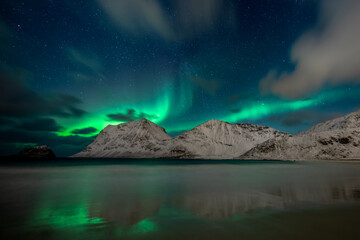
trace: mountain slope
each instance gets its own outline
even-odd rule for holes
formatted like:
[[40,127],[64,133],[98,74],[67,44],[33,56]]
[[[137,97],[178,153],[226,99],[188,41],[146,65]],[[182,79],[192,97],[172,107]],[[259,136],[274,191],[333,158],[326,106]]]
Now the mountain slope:
[[268,127],[250,124],[232,124],[217,120],[210,120],[198,126],[193,129],[182,134],[174,138],[170,147],[170,157],[187,158],[225,159],[230,159],[243,153],[244,153],[257,145],[269,139],[283,137],[289,135],[287,134]]
[[165,129],[157,125],[146,119],[141,119],[141,120],[115,125],[109,125],[101,131],[94,141],[94,142],[89,145],[82,151],[72,156],[75,157],[90,157],[92,158],[99,157],[116,158],[114,157],[145,158],[160,157],[167,152],[166,142],[172,139],[166,132]]
[[318,124],[308,130],[292,136],[287,136],[281,139],[271,139],[259,145],[242,155],[240,158],[251,159],[268,159],[291,160],[315,160],[338,159],[360,159],[360,111],[359,111],[331,120]]

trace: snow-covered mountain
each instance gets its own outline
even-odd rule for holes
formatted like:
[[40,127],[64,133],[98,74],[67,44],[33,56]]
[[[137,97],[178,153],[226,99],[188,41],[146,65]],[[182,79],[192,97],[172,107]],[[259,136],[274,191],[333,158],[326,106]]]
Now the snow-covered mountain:
[[214,159],[231,159],[244,153],[259,144],[269,139],[282,137],[288,135],[287,134],[268,127],[249,124],[231,124],[226,122],[215,120],[210,120],[179,136],[171,139],[163,128],[145,119],[135,121],[117,125],[118,126],[110,125],[103,129],[92,143],[79,153],[72,157],[86,157],[95,158],[99,157],[116,158],[123,158],[127,157],[134,158],[157,158],[161,157],[174,158],[191,158]]
[[280,138],[288,135],[288,134],[268,127],[250,124],[233,124],[213,119],[202,124],[189,131],[186,132],[174,138],[170,147],[170,157],[185,158],[222,159],[231,159],[242,154],[261,143],[269,139],[276,138]]
[[250,124],[233,124],[216,120],[210,120],[174,138],[170,137],[163,128],[145,119],[117,125],[110,125],[101,131],[94,141],[81,152],[72,157],[87,157],[94,158],[98,157],[119,158],[187,158],[210,159],[263,159],[296,160],[343,159],[360,159],[360,110],[345,116],[318,124],[306,131],[291,135],[268,127]]
[[141,120],[115,125],[109,125],[100,132],[93,142],[82,151],[72,156],[74,157],[105,158],[154,158],[163,156],[168,152],[167,143],[172,138],[166,133],[165,129],[146,119],[141,119]]
[[338,159],[360,159],[360,111],[358,111],[353,113],[331,120],[318,124],[306,131],[291,136],[287,136],[281,139],[271,139],[259,145],[239,157],[244,159],[268,159],[291,160],[315,160]]

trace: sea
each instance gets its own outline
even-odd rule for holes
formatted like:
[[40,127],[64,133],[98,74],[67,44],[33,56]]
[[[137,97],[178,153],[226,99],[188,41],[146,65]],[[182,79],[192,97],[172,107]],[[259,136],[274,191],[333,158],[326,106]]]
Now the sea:
[[0,162],[0,239],[69,239],[73,240],[118,239],[187,239],[231,239],[327,239],[360,239],[360,162],[310,162],[225,160],[123,159],[61,159],[55,161],[51,160],[10,162]]

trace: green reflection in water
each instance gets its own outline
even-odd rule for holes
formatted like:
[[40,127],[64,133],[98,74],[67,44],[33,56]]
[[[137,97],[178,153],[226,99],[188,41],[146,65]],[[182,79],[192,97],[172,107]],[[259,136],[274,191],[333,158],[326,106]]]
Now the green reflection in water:
[[40,226],[49,226],[56,229],[61,228],[81,226],[92,224],[99,224],[104,222],[101,218],[91,217],[89,216],[88,211],[85,205],[67,205],[69,206],[51,207],[47,206],[42,208],[38,210],[37,214],[32,220],[31,225]]
[[158,230],[158,228],[156,223],[150,219],[145,219],[129,227],[118,227],[116,231],[116,235],[119,236],[129,235],[127,236],[135,235],[141,235]]
[[[39,196],[37,203],[30,218],[28,220],[29,226],[36,228],[47,228],[55,230],[66,228],[81,230],[85,227],[91,225],[101,224],[105,222],[102,218],[96,217],[97,207],[90,205],[93,193],[93,185],[91,181],[97,177],[92,170],[88,171],[76,171],[77,175],[75,176],[71,174],[69,175],[62,173],[58,175],[52,171],[43,175],[46,180],[42,186],[43,190]],[[67,184],[63,184],[64,179],[71,179]],[[79,181],[86,178],[87,182]]]
[[138,236],[147,234],[151,233],[160,232],[165,228],[161,227],[164,222],[175,221],[181,221],[187,219],[197,219],[191,213],[185,210],[176,207],[162,206],[157,213],[157,214],[151,217],[145,219],[129,227],[118,227],[115,234],[119,237],[124,236]]
[[145,219],[136,224],[132,226],[129,233],[132,235],[132,234],[136,235],[140,234],[144,234],[148,232],[155,231],[156,229],[157,228],[155,223],[148,219]]

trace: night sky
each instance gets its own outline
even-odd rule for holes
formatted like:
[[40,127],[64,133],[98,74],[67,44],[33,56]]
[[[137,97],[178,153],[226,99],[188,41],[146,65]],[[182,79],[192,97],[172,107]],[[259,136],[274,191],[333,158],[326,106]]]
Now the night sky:
[[206,0],[43,0],[29,0],[25,1],[3,0],[0,4],[0,155],[14,154],[25,147],[43,144],[50,146],[57,156],[68,156],[81,150],[92,141],[98,132],[109,124],[116,124],[146,118],[164,127],[172,137],[207,120],[216,119],[233,123],[246,122],[264,125],[292,133],[307,129],[314,124],[360,109],[360,0]]

